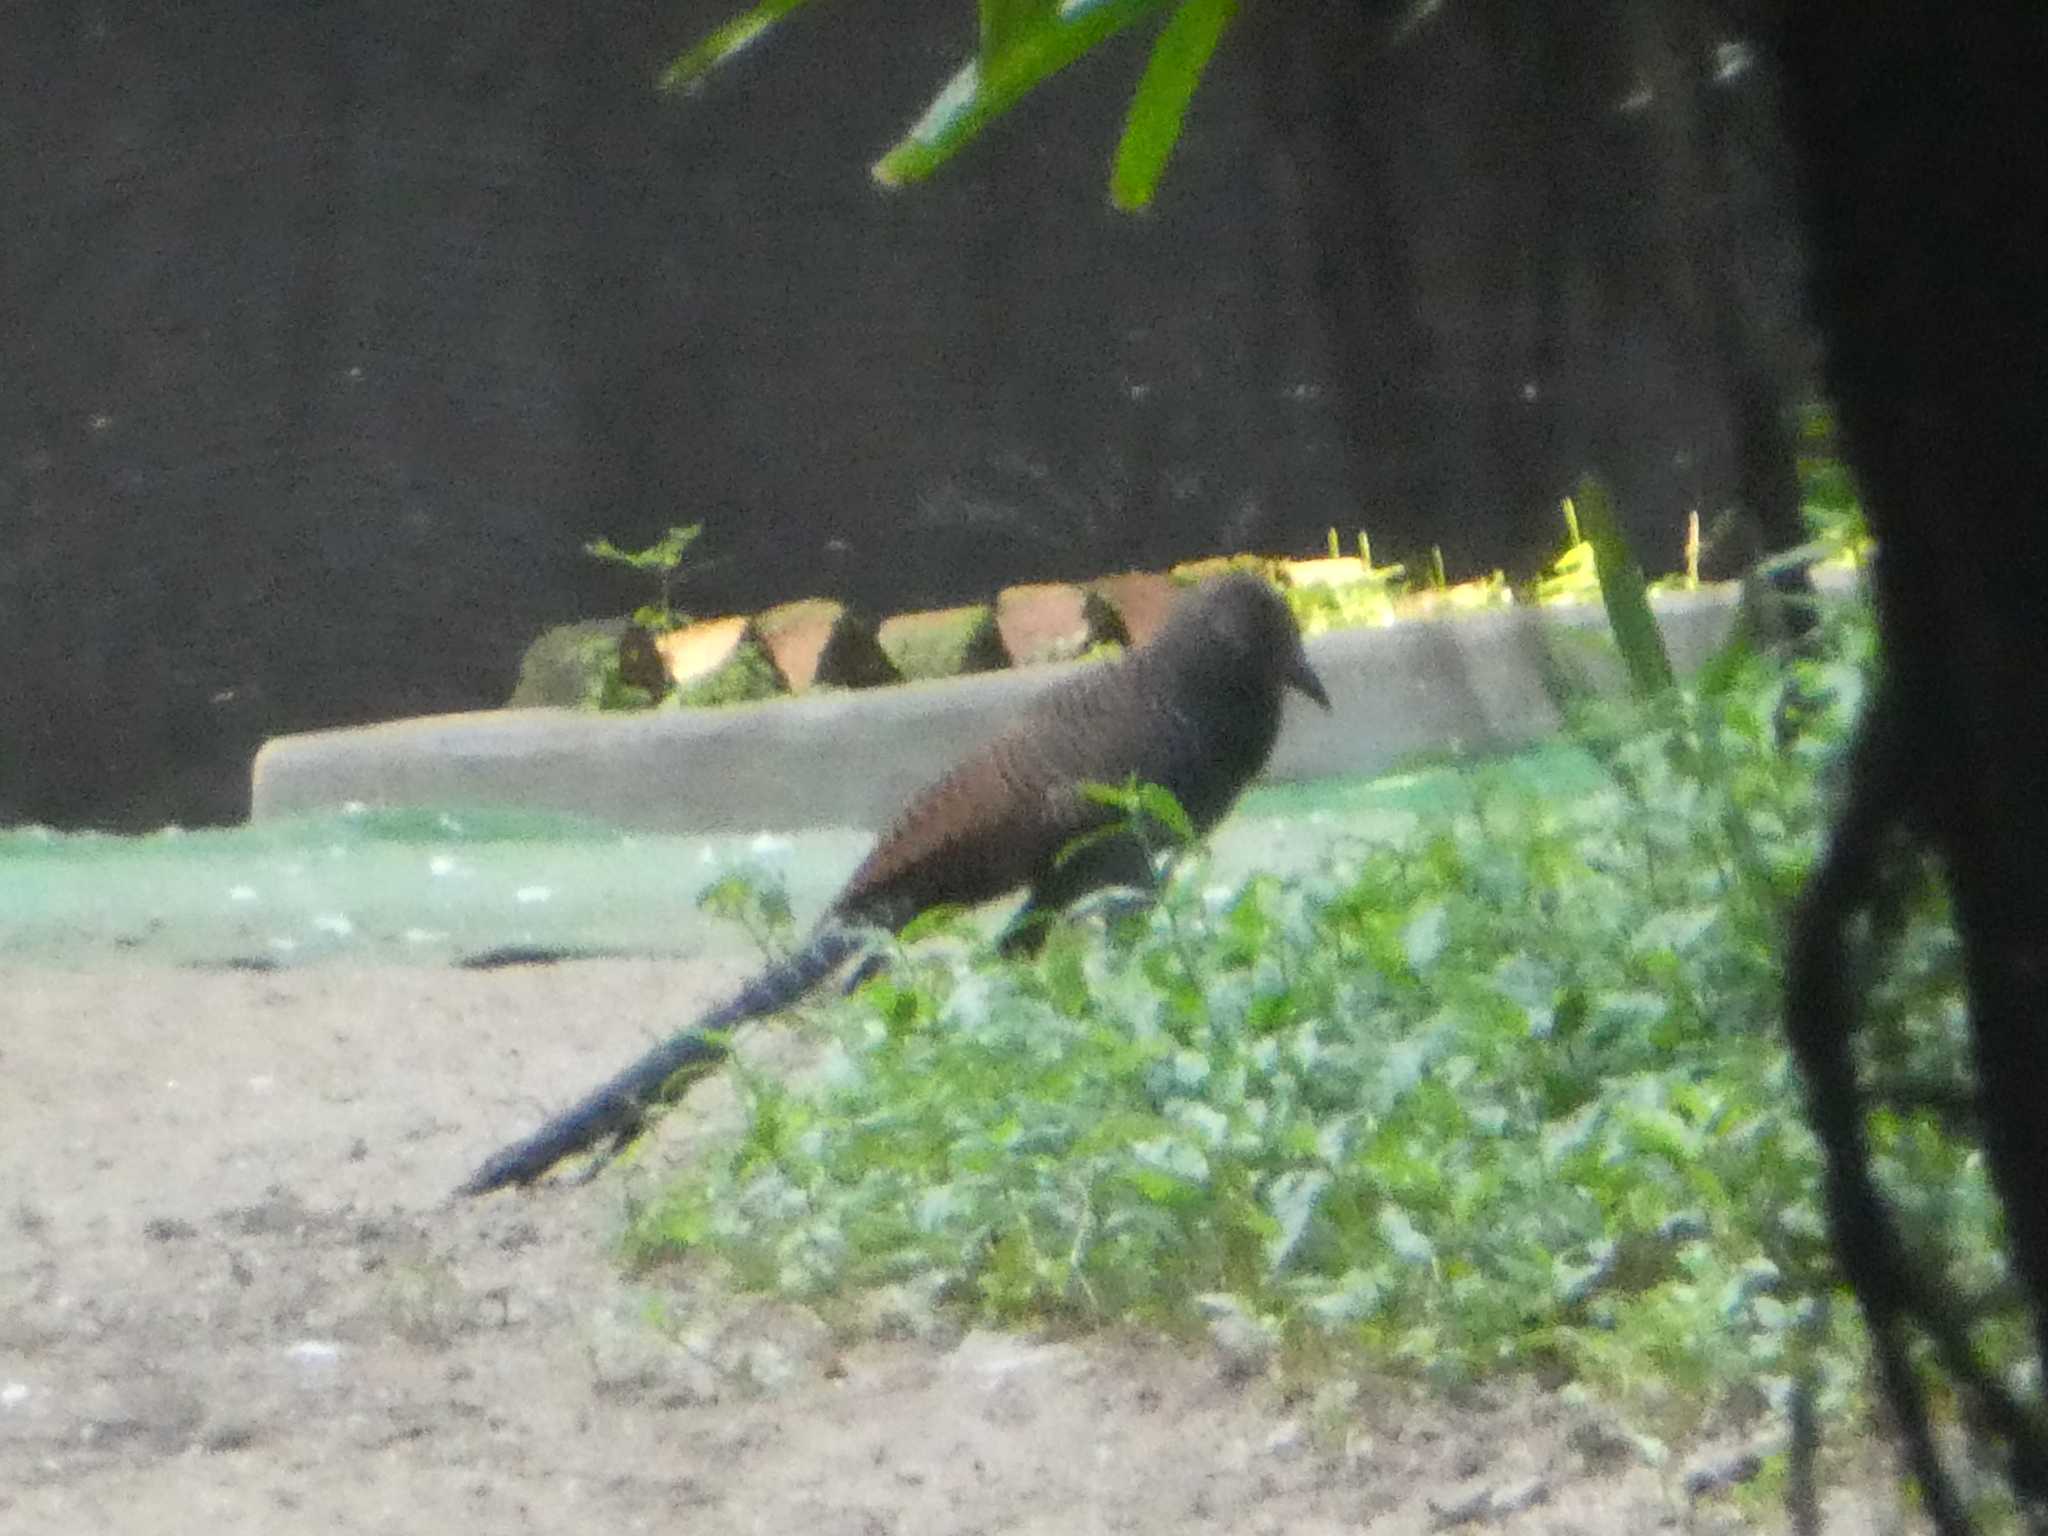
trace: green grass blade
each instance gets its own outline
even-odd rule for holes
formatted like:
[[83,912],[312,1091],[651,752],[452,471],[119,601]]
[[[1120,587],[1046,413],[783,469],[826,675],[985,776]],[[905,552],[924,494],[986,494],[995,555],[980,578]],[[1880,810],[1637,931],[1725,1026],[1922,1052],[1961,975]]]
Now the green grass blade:
[[915,125],[875,163],[870,174],[886,187],[923,181],[975,139],[980,132],[1043,81],[1119,31],[1160,9],[1163,0],[1083,0],[1051,14],[1045,23],[1014,39],[998,59],[970,61],[954,74]]
[[1634,693],[1647,698],[1675,687],[1675,674],[1648,600],[1645,579],[1615,516],[1604,485],[1590,475],[1580,481],[1575,498],[1577,513],[1587,542],[1592,546],[1603,602]]
[[694,89],[713,70],[752,44],[763,34],[803,4],[805,0],[762,0],[759,4],[718,26],[668,66],[659,79],[658,88],[665,92],[680,92]]
[[1171,17],[1155,43],[1130,107],[1111,178],[1111,199],[1120,208],[1133,212],[1149,207],[1182,128],[1187,108],[1223,33],[1237,12],[1237,0],[1186,0]]

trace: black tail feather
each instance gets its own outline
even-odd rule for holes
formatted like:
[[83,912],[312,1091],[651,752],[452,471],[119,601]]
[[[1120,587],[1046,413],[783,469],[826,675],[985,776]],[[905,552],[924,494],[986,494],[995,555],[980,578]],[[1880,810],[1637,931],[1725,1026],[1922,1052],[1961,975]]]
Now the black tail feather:
[[494,1153],[455,1193],[473,1197],[510,1185],[528,1185],[564,1158],[587,1151],[608,1138],[614,1152],[639,1132],[648,1110],[680,1074],[700,1075],[726,1057],[729,1030],[743,1022],[780,1011],[805,994],[864,943],[860,931],[832,925],[820,931],[803,949],[748,983],[734,997],[686,1029],[671,1036],[530,1135]]

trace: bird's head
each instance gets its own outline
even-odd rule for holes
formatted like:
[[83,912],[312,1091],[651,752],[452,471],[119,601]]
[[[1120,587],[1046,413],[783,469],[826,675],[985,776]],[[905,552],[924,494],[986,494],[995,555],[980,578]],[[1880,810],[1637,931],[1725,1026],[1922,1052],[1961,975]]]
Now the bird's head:
[[1207,649],[1237,677],[1255,679],[1277,691],[1289,687],[1307,696],[1328,712],[1332,705],[1322,682],[1308,659],[1297,624],[1285,600],[1269,581],[1253,573],[1239,571],[1207,583],[1185,597],[1155,644]]

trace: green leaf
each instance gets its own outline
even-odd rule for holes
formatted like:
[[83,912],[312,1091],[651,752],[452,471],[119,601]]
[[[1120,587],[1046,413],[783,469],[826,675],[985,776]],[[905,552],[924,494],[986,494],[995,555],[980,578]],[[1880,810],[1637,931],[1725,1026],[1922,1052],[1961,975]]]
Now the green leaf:
[[1191,821],[1175,796],[1163,786],[1151,783],[1142,783],[1137,786],[1137,804],[1140,811],[1168,830],[1179,843],[1186,844],[1194,842],[1197,835]]
[[1677,1167],[1683,1168],[1699,1154],[1699,1137],[1680,1117],[1668,1110],[1654,1106],[1624,1106],[1619,1112],[1620,1127],[1629,1141],[1632,1152],[1661,1156]]
[[696,903],[698,909],[714,917],[731,921],[741,921],[752,912],[758,888],[745,874],[734,872],[723,876],[700,891]]
[[1636,695],[1647,698],[1675,687],[1674,672],[1648,600],[1642,569],[1632,554],[1602,483],[1590,476],[1581,479],[1576,496],[1577,510],[1588,543],[1593,547],[1602,595],[1612,629]]
[[679,92],[695,89],[709,72],[749,46],[777,23],[804,4],[804,0],[761,0],[760,4],[721,24],[668,66],[658,80],[658,88],[666,92]]
[[1335,1286],[1310,1300],[1304,1309],[1307,1315],[1320,1326],[1332,1328],[1370,1318],[1382,1308],[1388,1287],[1379,1271],[1353,1267],[1341,1275]]
[[1120,785],[1084,783],[1079,787],[1084,798],[1122,813],[1111,825],[1076,839],[1057,856],[1060,861],[1094,842],[1132,829],[1149,842],[1147,822],[1166,831],[1174,842],[1182,846],[1195,842],[1197,835],[1190,818],[1169,789],[1131,777]]
[[1173,1119],[1182,1127],[1190,1132],[1209,1150],[1217,1150],[1223,1147],[1229,1136],[1229,1122],[1224,1114],[1210,1105],[1184,1101],[1173,1106]]
[[1425,1268],[1433,1265],[1436,1257],[1434,1245],[1415,1226],[1404,1210],[1394,1205],[1386,1205],[1379,1211],[1378,1222],[1380,1234],[1395,1254],[1406,1263]]
[[1756,658],[1758,649],[1753,638],[1754,623],[1748,614],[1746,595],[1743,606],[1739,607],[1736,622],[1726,640],[1698,667],[1691,685],[1704,698],[1717,701],[1732,696],[1745,670]]
[[1684,953],[1694,948],[1720,918],[1722,909],[1718,906],[1701,906],[1655,913],[1644,920],[1631,939],[1631,948],[1644,952],[1661,950],[1676,953]]
[[[1178,1185],[1198,1187],[1207,1183],[1210,1169],[1208,1160],[1201,1150],[1182,1137],[1160,1137],[1137,1143],[1131,1147],[1131,1154],[1140,1171],[1133,1177],[1151,1199],[1170,1198],[1182,1193]],[[1146,1171],[1167,1176],[1171,1183],[1163,1183],[1145,1177]]]
[[1163,0],[1081,0],[1049,16],[1045,24],[1014,40],[999,60],[972,60],[958,70],[907,134],[875,163],[871,173],[878,182],[893,187],[924,180],[976,138],[981,131],[1049,77],[1118,32],[1159,9]]
[[1308,1231],[1321,1200],[1333,1181],[1328,1172],[1312,1169],[1293,1169],[1281,1173],[1266,1192],[1265,1203],[1278,1228],[1266,1243],[1266,1259],[1268,1276],[1278,1275],[1285,1268]]
[[1405,956],[1411,970],[1419,974],[1435,964],[1444,951],[1448,936],[1448,912],[1443,902],[1434,902],[1415,914],[1403,931],[1402,942]]
[[[1078,835],[1061,846],[1054,858],[1054,868],[1058,869],[1096,846],[1119,837],[1123,834],[1123,824],[1111,823]],[[1083,786],[1084,793],[1088,792],[1089,786]]]
[[1051,22],[1057,14],[1058,0],[979,0],[980,41],[978,59],[985,72],[997,65],[1020,43]]
[[606,536],[584,544],[584,551],[593,557],[627,566],[640,571],[671,572],[677,568],[689,546],[701,535],[703,524],[671,526],[659,541],[638,551],[628,551],[616,545]]
[[1171,17],[1155,43],[1128,112],[1111,179],[1111,198],[1118,208],[1135,211],[1149,206],[1181,130],[1187,108],[1226,27],[1236,14],[1237,0],[1185,0]]
[[898,941],[905,946],[914,945],[932,936],[959,931],[967,922],[967,909],[957,904],[940,904],[925,909],[907,923],[898,933]]

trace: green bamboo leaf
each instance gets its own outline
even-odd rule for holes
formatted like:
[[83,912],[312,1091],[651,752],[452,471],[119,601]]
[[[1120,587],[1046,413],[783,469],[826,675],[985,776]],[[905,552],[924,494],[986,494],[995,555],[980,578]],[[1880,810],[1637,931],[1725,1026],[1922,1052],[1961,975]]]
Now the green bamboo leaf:
[[899,186],[926,179],[1039,84],[1117,32],[1160,9],[1164,0],[1074,0],[1014,40],[998,59],[969,61],[955,73],[910,131],[875,163],[870,172],[883,186]]
[[980,43],[978,59],[984,70],[989,69],[1035,32],[1053,22],[1057,14],[1058,0],[979,0]]
[[1577,511],[1587,542],[1593,547],[1603,602],[1634,691],[1644,698],[1673,688],[1675,675],[1648,600],[1644,576],[1617,521],[1604,486],[1590,475],[1580,481],[1575,499]]
[[1111,199],[1120,208],[1133,212],[1149,206],[1182,128],[1186,110],[1225,29],[1237,12],[1237,0],[1185,0],[1173,14],[1155,43],[1130,107],[1111,178]]
[[803,4],[805,0],[762,0],[759,4],[721,24],[668,66],[659,79],[658,88],[666,92],[679,92],[695,89],[708,73],[751,45],[763,34]]

